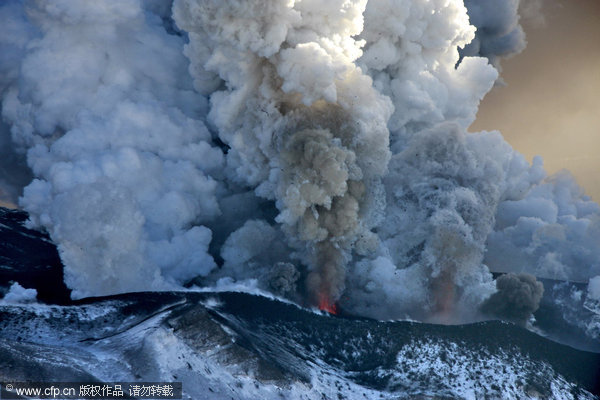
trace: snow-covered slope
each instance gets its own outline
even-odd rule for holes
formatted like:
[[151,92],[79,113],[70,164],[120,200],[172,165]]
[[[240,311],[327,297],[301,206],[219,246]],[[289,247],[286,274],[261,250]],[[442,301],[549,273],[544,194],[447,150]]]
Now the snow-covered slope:
[[336,317],[300,307],[289,302],[245,293],[223,292],[146,292],[70,301],[65,287],[59,285],[63,273],[54,246],[43,234],[26,229],[22,224],[27,214],[18,211],[0,210],[0,259],[3,265],[0,288],[7,288],[12,280],[37,290],[40,303],[10,304],[0,300],[0,381],[183,381],[184,397],[190,399],[264,399],[483,398],[592,398],[599,393],[600,354],[582,351],[548,340],[541,335],[584,349],[599,351],[597,311],[587,297],[585,285],[558,281],[543,281],[546,289],[532,332],[512,324],[494,321],[454,326],[435,325],[412,322],[384,322],[347,316]]
[[80,301],[70,306],[29,305],[5,305],[0,308],[0,350],[2,357],[0,380],[26,380],[175,381],[183,381],[184,399],[260,399],[459,398],[553,398],[557,399],[592,398],[597,390],[600,354],[580,351],[553,342],[512,324],[494,321],[458,326],[433,325],[411,322],[384,322],[326,315],[274,299],[243,293],[146,292]]

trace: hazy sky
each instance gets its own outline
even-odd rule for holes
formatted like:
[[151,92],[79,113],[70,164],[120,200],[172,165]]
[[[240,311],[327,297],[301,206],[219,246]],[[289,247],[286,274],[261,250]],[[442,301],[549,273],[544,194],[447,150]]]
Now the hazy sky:
[[536,155],[543,156],[547,172],[553,173],[563,168],[570,170],[588,194],[596,201],[600,200],[600,0],[545,0],[543,10],[545,24],[525,19],[523,23],[527,36],[528,47],[520,54],[502,62],[502,75],[508,86],[494,88],[482,102],[476,122],[471,126],[471,131],[499,129],[510,143],[530,160]]

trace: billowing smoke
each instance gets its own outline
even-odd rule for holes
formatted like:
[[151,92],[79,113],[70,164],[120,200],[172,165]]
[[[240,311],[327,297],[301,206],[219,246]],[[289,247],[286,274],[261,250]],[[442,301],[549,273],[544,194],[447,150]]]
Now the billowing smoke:
[[468,10],[470,21],[477,29],[476,35],[473,41],[466,46],[461,52],[461,56],[479,56],[486,57],[496,68],[500,68],[500,59],[512,56],[524,50],[526,46],[525,34],[519,22],[519,7],[521,2],[531,8],[533,3],[540,3],[536,0],[513,0],[505,1],[483,0],[465,0],[465,5]]
[[[393,157],[385,184],[394,190],[387,193],[387,212],[389,216],[381,226],[379,232],[394,265],[404,265],[422,280],[416,285],[398,282],[395,274],[389,277],[398,288],[377,289],[383,294],[396,299],[401,291],[408,290],[407,296],[413,297],[422,292],[417,305],[404,298],[398,298],[396,307],[413,313],[421,307],[424,314],[437,313],[448,313],[463,292],[471,290],[482,280],[488,281],[488,272],[482,265],[486,239],[493,226],[495,209],[501,195],[502,188],[497,184],[505,180],[503,152],[496,152],[506,146],[498,134],[467,135],[457,124],[447,123],[422,132],[413,138],[405,149]],[[367,267],[367,276],[362,276],[356,287],[360,292],[369,287],[363,280],[372,280],[372,273]],[[369,301],[362,298],[356,306],[360,308],[369,305]]]
[[32,174],[27,165],[24,152],[16,149],[12,146],[12,141],[9,127],[0,122],[0,206],[15,208],[18,201],[18,197],[22,194],[22,189],[33,179]]
[[14,282],[0,300],[0,304],[10,304],[29,303],[36,302],[37,296],[37,291],[34,289],[28,289],[21,286],[18,282]]
[[[356,240],[360,225],[359,206],[365,191],[362,181],[362,172],[356,163],[356,154],[342,146],[340,139],[336,140],[328,130],[303,130],[294,134],[282,154],[283,162],[283,172],[277,197],[283,199],[285,210],[278,218],[284,225],[290,236],[313,245],[315,253],[313,263],[316,267],[310,274],[307,281],[308,288],[313,295],[322,296],[327,300],[339,298],[344,289],[345,277],[345,269],[344,250],[349,248]],[[369,235],[368,230],[362,235]]]
[[216,183],[207,173],[222,168],[224,155],[210,144],[210,134],[202,121],[206,108],[206,99],[194,92],[183,52],[184,38],[168,33],[160,17],[143,8],[154,6],[152,2],[123,1],[115,2],[28,1],[3,3],[3,12],[18,14],[2,29],[23,37],[5,44],[2,53],[8,52],[6,70],[17,71],[3,92],[2,113],[5,122],[9,124],[15,148],[27,152],[28,164],[36,178],[25,189],[19,204],[31,214],[31,224],[44,227],[58,245],[65,268],[65,278],[75,297],[128,291],[174,287],[199,274],[207,274],[215,265],[207,251],[212,232],[200,224],[217,216],[220,211],[215,195]]
[[310,1],[286,2],[276,0],[239,3],[235,1],[182,1],[174,3],[174,17],[179,27],[191,33],[186,52],[191,62],[190,72],[199,91],[208,92],[220,86],[215,81],[217,76],[224,80],[225,88],[212,93],[209,120],[217,129],[221,140],[229,146],[226,175],[234,182],[254,188],[258,196],[275,201],[279,214],[276,218],[298,258],[309,270],[306,285],[312,304],[335,302],[344,290],[346,267],[353,251],[363,254],[374,251],[378,245],[376,236],[371,231],[378,221],[374,213],[383,207],[372,197],[377,193],[390,156],[386,123],[392,111],[392,103],[373,88],[372,81],[353,63],[361,53],[361,42],[352,37],[361,32],[365,1],[330,1],[325,5]]
[[508,273],[500,276],[496,279],[496,283],[497,291],[482,303],[481,307],[481,311],[485,314],[515,322],[524,325],[535,311],[537,310],[544,291],[543,284],[537,281],[533,275],[523,273],[521,274]]
[[537,301],[522,290],[509,291],[489,272],[528,272],[536,276],[584,280],[600,274],[599,206],[588,199],[568,174],[547,178],[539,158],[530,164],[495,132],[467,133],[480,101],[498,79],[496,58],[520,50],[524,41],[518,22],[518,1],[479,2],[412,0],[175,0],[96,2],[13,0],[0,4],[0,16],[11,23],[0,25],[0,91],[4,125],[0,125],[1,154],[9,154],[17,161],[1,165],[0,196],[15,200],[31,215],[30,224],[47,230],[58,246],[65,268],[65,278],[75,297],[132,291],[181,289],[185,285],[255,285],[306,304],[328,307],[337,302],[348,311],[379,318],[409,317],[454,323],[480,317],[480,310],[523,320],[518,308]]
[[[600,274],[600,206],[584,195],[582,190],[575,182],[571,175],[564,171],[542,181],[540,176],[531,188],[523,188],[521,192],[508,194],[498,207],[494,231],[489,235],[485,263],[497,272],[526,271],[538,277],[563,280],[586,281],[591,277]],[[510,265],[506,265],[506,254],[510,254]]]
[[[8,0],[0,6],[0,18],[3,22],[2,31],[0,38],[0,85],[0,93],[4,93],[19,76],[19,66],[27,44],[32,38],[34,33],[27,22],[25,14],[19,2]],[[18,197],[22,194],[22,190],[32,179],[32,175],[26,163],[25,150],[16,148],[12,144],[10,126],[0,120],[0,205],[14,206],[18,201]]]

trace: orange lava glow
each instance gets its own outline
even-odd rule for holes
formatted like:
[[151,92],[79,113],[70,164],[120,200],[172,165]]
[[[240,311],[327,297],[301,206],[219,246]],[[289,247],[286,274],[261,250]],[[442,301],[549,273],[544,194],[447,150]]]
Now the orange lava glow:
[[325,311],[329,313],[334,315],[338,313],[337,305],[334,303],[330,302],[327,296],[320,296],[320,298],[318,308],[323,311]]

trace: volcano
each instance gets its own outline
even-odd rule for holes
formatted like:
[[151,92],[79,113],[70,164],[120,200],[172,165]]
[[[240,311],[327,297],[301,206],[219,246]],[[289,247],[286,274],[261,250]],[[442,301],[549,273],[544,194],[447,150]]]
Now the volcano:
[[471,132],[481,99],[502,81],[502,59],[523,51],[526,43],[520,17],[536,9],[517,0],[118,0],[5,0],[0,2],[0,202],[20,209],[0,211],[0,378],[9,381],[181,381],[185,398],[295,398],[299,399],[390,398],[594,398],[597,394],[598,354],[600,347],[600,208],[566,171],[549,176],[540,157],[526,159],[497,131]]
[[[82,299],[59,305],[60,297],[42,302],[18,304],[0,303],[0,382],[49,381],[91,382],[140,381],[182,382],[184,399],[256,399],[301,398],[305,399],[418,398],[503,398],[596,399],[600,394],[600,344],[580,328],[588,316],[575,313],[577,304],[560,308],[552,299],[559,297],[567,304],[575,285],[565,282],[546,282],[546,286],[554,288],[535,315],[537,322],[530,331],[508,322],[492,321],[463,325],[438,325],[407,321],[378,321],[364,318],[319,313],[269,295],[237,292],[145,292]],[[16,270],[5,268],[0,285],[8,285],[11,273],[18,278],[27,271],[29,285],[43,294],[45,286],[53,286],[47,271],[36,266],[49,243],[43,235],[36,235],[20,249],[36,256],[28,260],[24,252],[16,251],[12,265],[20,264]],[[21,225],[24,214],[3,209],[0,233],[3,242],[29,231]],[[58,277],[63,273],[59,268],[51,269]]]

